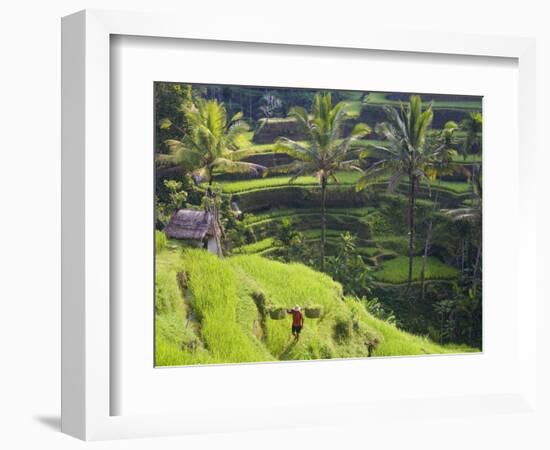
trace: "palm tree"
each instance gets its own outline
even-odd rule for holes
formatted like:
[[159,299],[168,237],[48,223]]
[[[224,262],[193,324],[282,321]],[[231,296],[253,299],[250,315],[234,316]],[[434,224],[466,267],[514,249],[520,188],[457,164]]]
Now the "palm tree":
[[469,153],[470,154],[473,147],[476,146],[478,147],[480,152],[482,147],[482,130],[483,120],[481,112],[473,112],[468,115],[468,117],[461,122],[461,128],[466,132],[466,136],[463,143],[462,149],[462,153],[465,159]]
[[333,107],[330,93],[315,95],[311,115],[303,107],[293,107],[289,112],[289,117],[293,117],[305,131],[307,144],[303,144],[281,136],[276,142],[274,151],[289,154],[295,161],[281,169],[293,174],[290,180],[291,183],[301,175],[314,175],[318,177],[321,190],[321,270],[324,271],[325,261],[326,229],[326,202],[327,186],[330,180],[338,182],[336,171],[353,167],[353,160],[349,159],[352,154],[351,144],[358,139],[367,135],[371,130],[367,124],[361,123],[356,124],[347,138],[342,138],[342,128],[344,120],[350,116],[349,105],[343,102],[338,103]]
[[388,117],[388,121],[378,125],[375,132],[386,139],[385,145],[373,145],[384,155],[381,159],[365,169],[356,187],[359,191],[383,176],[389,176],[388,192],[393,192],[404,178],[408,180],[408,226],[409,246],[408,251],[409,261],[407,290],[410,286],[412,281],[413,258],[414,254],[416,193],[420,182],[424,180],[430,180],[427,170],[433,160],[437,159],[444,146],[427,143],[427,138],[433,119],[433,113],[431,105],[424,110],[420,96],[412,95],[407,105],[401,105],[400,109],[385,107]]
[[[457,143],[454,137],[454,133],[458,130],[458,125],[453,121],[448,121],[444,126],[440,133],[428,144],[438,146],[443,145],[440,151],[436,154],[434,159],[428,162],[425,171],[431,181],[436,180],[441,183],[441,176],[450,175],[457,172],[460,168],[453,162],[458,153],[456,149]],[[433,229],[433,221],[431,217],[427,226],[425,243],[420,274],[420,287],[422,300],[424,300],[425,294],[425,272],[427,259],[430,247]],[[438,208],[438,191],[436,191],[433,206],[432,215]]]
[[[481,112],[473,112],[468,115],[468,117],[461,122],[461,127],[466,133],[461,152],[465,160],[470,153],[475,146],[481,154],[482,149],[482,132],[483,120]],[[472,192],[471,200],[474,202],[476,185],[477,183],[476,179],[479,175],[480,169],[480,165],[472,162],[471,171],[469,175]]]
[[[228,121],[224,104],[215,100],[206,100],[199,98],[194,101],[184,102],[181,107],[186,123],[186,128],[178,130],[183,134],[180,139],[171,139],[165,141],[170,151],[170,159],[194,174],[208,180],[208,188],[203,203],[205,209],[211,212],[221,231],[221,236],[224,237],[224,229],[220,220],[218,208],[220,203],[212,188],[214,172],[219,171],[261,174],[265,168],[260,165],[239,161],[251,153],[246,149],[239,149],[237,141],[242,139],[245,132],[249,130],[248,126],[242,119],[242,111],[236,114]],[[165,120],[162,125],[167,128],[173,125]],[[217,246],[221,249],[221,241]]]
[[[242,119],[242,112],[237,113],[228,121],[224,103],[213,100],[196,99],[195,101],[182,104],[182,110],[184,114],[186,123],[186,129],[181,131],[183,135],[180,139],[170,139],[165,141],[170,151],[172,161],[183,166],[194,174],[206,179],[210,189],[215,171],[235,172],[261,174],[266,168],[256,164],[240,161],[251,153],[246,149],[239,149],[237,142],[243,138],[243,134],[250,129]],[[167,128],[174,125],[165,119],[162,126]]]

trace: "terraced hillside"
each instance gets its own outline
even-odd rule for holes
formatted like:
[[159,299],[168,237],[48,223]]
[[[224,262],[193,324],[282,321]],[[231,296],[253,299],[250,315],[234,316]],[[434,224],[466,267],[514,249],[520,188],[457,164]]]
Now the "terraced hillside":
[[[327,235],[326,253],[333,256],[337,251],[340,236],[345,232],[351,232],[357,239],[356,251],[373,270],[372,282],[375,295],[390,308],[405,317],[411,315],[396,298],[412,294],[404,292],[403,284],[407,278],[407,249],[405,200],[409,187],[406,178],[396,188],[393,194],[387,194],[388,181],[381,179],[377,181],[367,190],[358,192],[355,187],[361,173],[354,171],[342,171],[337,174],[338,183],[329,184],[328,188],[326,217]],[[321,230],[321,193],[318,179],[313,176],[303,176],[291,181],[290,175],[276,175],[277,165],[288,163],[288,154],[285,160],[276,160],[272,143],[256,146],[261,152],[257,153],[271,162],[273,173],[257,178],[219,177],[218,182],[224,195],[237,205],[244,214],[242,221],[247,231],[247,237],[242,245],[232,249],[233,254],[259,255],[278,260],[283,249],[277,238],[277,233],[285,219],[291,221],[293,228],[303,234],[307,246],[314,254],[319,246]],[[460,273],[444,253],[435,248],[435,253],[426,259],[424,279],[429,288],[427,297],[411,310],[422,311],[428,321],[410,328],[417,332],[427,331],[426,322],[436,320],[436,314],[431,306],[433,302],[451,295],[452,284],[458,281]],[[456,208],[467,207],[472,195],[472,186],[464,177],[451,180],[440,179],[418,187],[417,197],[420,227],[418,233],[422,233],[422,217],[426,217],[443,208]],[[417,240],[417,255],[414,260],[413,281],[415,285],[419,283],[422,264],[422,240]],[[455,164],[466,167],[479,161],[477,155],[455,156]],[[383,141],[367,141],[362,146],[368,150],[371,144],[380,145]],[[376,151],[369,149],[371,159],[376,160]]]
[[[332,93],[346,103],[346,114],[337,131],[326,133],[333,149],[349,145],[339,163],[325,172],[322,152],[321,146],[303,124],[333,116],[338,108],[328,95],[301,91],[297,95],[275,89],[284,99],[287,94],[298,102],[272,115],[259,116],[252,110],[230,112],[249,123],[219,165],[203,166],[187,179],[186,200],[188,209],[207,209],[216,196],[222,224],[224,260],[218,260],[173,240],[157,257],[157,298],[161,299],[157,315],[157,363],[162,365],[331,358],[353,356],[436,353],[455,350],[432,342],[465,342],[481,347],[481,295],[476,289],[481,270],[481,136],[480,125],[481,97],[426,95],[416,99],[421,110],[433,109],[433,121],[425,130],[426,153],[437,147],[445,148],[445,156],[439,153],[420,162],[416,173],[419,183],[411,187],[412,172],[394,179],[397,171],[407,167],[406,156],[387,163],[388,170],[376,174],[364,190],[357,181],[386,158],[392,141],[382,125],[389,120],[387,107],[413,107],[408,94],[375,92],[348,92]],[[290,346],[288,319],[274,320],[269,311],[295,305],[323,307],[321,320],[311,320],[298,344]],[[181,172],[190,162],[176,163],[172,154],[157,155],[157,189],[169,204],[173,194],[164,184],[165,179],[181,179]],[[329,104],[325,112],[309,108],[322,97]],[[304,109],[301,125],[296,114],[286,116],[293,106]],[[334,332],[341,321],[347,336],[343,342]],[[366,123],[369,130],[353,140],[349,137],[357,127],[364,132]],[[390,149],[396,154],[406,147],[403,140]],[[162,230],[170,216],[166,215],[156,226]],[[253,96],[254,88],[234,91]],[[302,175],[294,178],[296,169],[305,165]],[[233,102],[242,100],[226,92]],[[285,148],[285,138],[295,141]],[[230,323],[225,331],[221,322]],[[396,121],[393,130],[403,125]],[[186,323],[184,330],[176,324]]]
[[[342,286],[326,275],[315,271],[299,263],[285,264],[257,256],[244,255],[220,259],[205,250],[172,248],[168,245],[157,253],[156,310],[156,364],[160,366],[216,363],[323,359],[355,357],[432,354],[437,353],[462,353],[476,350],[463,346],[440,346],[425,338],[407,333],[386,322],[373,317],[357,299],[343,296]],[[303,332],[298,343],[289,335],[290,318],[272,319],[269,312],[281,308],[290,308],[297,304],[322,308],[320,318],[306,318]]]

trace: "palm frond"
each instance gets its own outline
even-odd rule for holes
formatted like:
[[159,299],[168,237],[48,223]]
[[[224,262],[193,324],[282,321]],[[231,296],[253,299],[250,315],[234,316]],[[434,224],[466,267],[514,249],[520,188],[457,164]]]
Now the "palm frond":
[[362,171],[363,175],[358,181],[356,185],[356,191],[360,191],[364,189],[371,184],[383,178],[387,175],[390,170],[390,166],[392,165],[390,160],[380,160],[370,166],[366,169]]
[[387,192],[390,193],[396,192],[395,191],[399,184],[401,182],[405,175],[402,171],[396,171],[390,178],[388,181]]
[[241,120],[242,119],[244,115],[242,111],[240,111],[233,115],[233,116],[230,121],[231,124]]
[[446,210],[445,213],[449,216],[456,221],[463,221],[472,222],[480,220],[480,210],[473,208],[460,208],[458,209]]
[[251,147],[242,148],[237,150],[227,150],[223,152],[222,156],[234,161],[238,161],[243,159],[254,155],[258,153],[258,149]]
[[223,171],[229,173],[246,173],[253,174],[259,176],[267,169],[263,166],[257,164],[239,161],[234,161],[230,159],[220,157],[215,159],[212,163],[213,168],[219,171]]
[[312,161],[314,158],[313,152],[315,151],[310,148],[305,147],[299,143],[290,139],[282,137],[282,138],[277,139],[273,148],[273,153],[285,153],[299,160],[306,161]]
[[288,172],[293,174],[289,180],[290,185],[294,181],[299,177],[311,174],[317,174],[318,170],[318,166],[315,164],[310,162],[296,161],[295,160],[294,165]]
[[288,116],[293,118],[298,122],[299,126],[306,130],[309,128],[309,120],[308,115],[306,110],[302,107],[301,107],[296,106],[291,108],[288,114]]
[[352,130],[351,135],[351,137],[358,139],[364,137],[368,135],[372,132],[371,128],[365,123],[357,123]]
[[169,129],[172,125],[172,121],[168,118],[164,118],[159,121],[159,125],[160,129]]

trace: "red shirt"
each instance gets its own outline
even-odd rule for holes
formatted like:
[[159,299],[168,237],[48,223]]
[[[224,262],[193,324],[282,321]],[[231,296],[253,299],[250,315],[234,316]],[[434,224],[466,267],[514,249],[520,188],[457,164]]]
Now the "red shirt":
[[302,326],[303,320],[303,316],[301,312],[296,310],[287,310],[287,314],[288,313],[293,315],[293,319],[292,326]]

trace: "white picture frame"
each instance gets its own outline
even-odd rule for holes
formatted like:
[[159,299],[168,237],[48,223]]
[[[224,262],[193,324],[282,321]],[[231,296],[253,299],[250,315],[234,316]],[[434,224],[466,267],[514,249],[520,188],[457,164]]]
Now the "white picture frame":
[[[110,265],[111,250],[110,233],[110,180],[117,175],[110,171],[110,39],[112,35],[155,37],[307,46],[337,49],[354,49],[511,58],[517,60],[519,77],[519,139],[520,153],[518,194],[523,200],[518,206],[521,215],[522,243],[516,250],[519,259],[533,264],[519,266],[517,277],[521,280],[532,280],[536,258],[534,184],[531,179],[535,164],[535,43],[531,38],[493,37],[434,33],[358,30],[326,36],[318,30],[286,30],[284,37],[271,28],[252,26],[248,28],[216,27],[215,31],[202,26],[200,22],[186,21],[184,28],[178,17],[158,13],[152,14],[88,10],[65,17],[62,23],[62,263],[62,430],[66,433],[87,440],[139,437],[217,431],[249,430],[265,427],[266,415],[234,416],[220,405],[219,412],[209,415],[169,414],[111,415],[111,392],[114,388],[110,377],[111,327],[109,298],[111,294]],[[536,355],[532,342],[536,342],[536,317],[528,312],[536,309],[535,283],[526,283],[517,323],[521,366],[516,390],[487,398],[471,396],[482,412],[497,412],[503,403],[518,411],[536,407]],[[330,414],[319,410],[316,405],[305,405],[299,410],[274,412],[269,426],[306,425],[332,419],[364,418],[376,413],[370,404],[344,403],[332,407]],[[462,411],[465,415],[477,412],[469,410],[471,404],[461,399],[434,399],[444,411]],[[423,405],[412,402],[408,408],[413,415]],[[377,410],[383,410],[385,405],[377,404]]]

